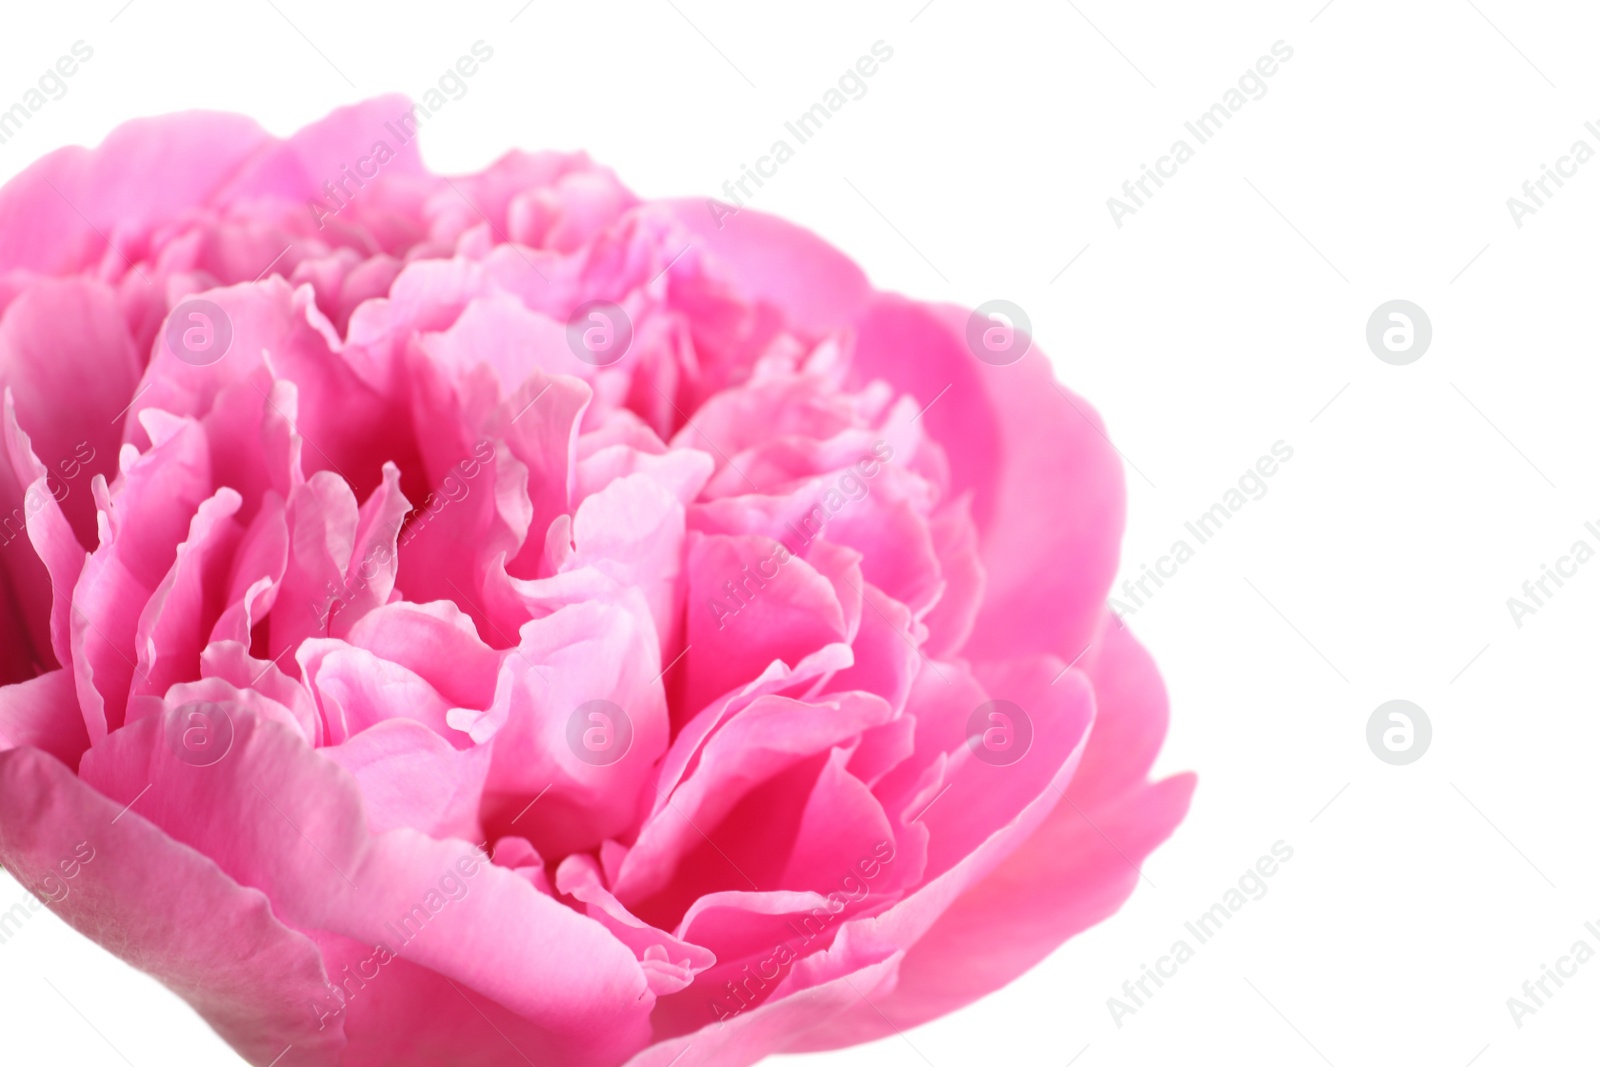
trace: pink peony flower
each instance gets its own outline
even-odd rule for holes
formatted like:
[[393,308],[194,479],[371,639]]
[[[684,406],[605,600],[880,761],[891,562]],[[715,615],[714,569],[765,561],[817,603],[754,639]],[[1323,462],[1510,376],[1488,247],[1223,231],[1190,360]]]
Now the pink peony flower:
[[179,993],[250,1062],[285,1067],[559,1064],[695,1067],[863,1042],[944,1014],[1004,985],[1129,896],[1141,861],[1183,818],[1193,778],[1145,779],[1166,730],[1166,695],[1150,658],[1104,607],[1124,518],[1119,463],[1089,407],[1054,384],[1046,358],[1004,324],[874,291],[850,260],[792,224],[699,201],[642,202],[583,156],[513,153],[478,175],[447,179],[421,167],[406,102],[388,97],[344,110],[282,142],[240,116],[197,114],[126,124],[97,149],[57,151],[0,190],[0,574],[5,582],[0,668],[0,858],[67,921]]

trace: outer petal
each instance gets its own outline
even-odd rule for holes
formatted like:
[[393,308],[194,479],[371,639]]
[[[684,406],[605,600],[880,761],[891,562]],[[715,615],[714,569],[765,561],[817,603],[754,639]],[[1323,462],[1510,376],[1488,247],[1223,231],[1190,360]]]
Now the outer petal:
[[[170,839],[132,810],[118,815],[120,806],[81,783],[66,767],[34,748],[0,752],[0,860],[25,883],[53,900],[52,909],[67,922],[178,992],[249,1062],[262,1067],[292,1047],[294,1067],[338,1067],[345,1040],[340,1025],[320,1029],[308,1006],[327,984],[320,953],[310,940],[282,924],[262,892],[240,886],[203,855]],[[79,861],[75,875],[66,879],[63,861]]]
[[148,231],[204,201],[253,153],[272,139],[251,120],[240,115],[192,112],[131,121],[115,129],[97,149],[67,147],[42,158],[0,190],[0,233],[7,235],[0,247],[0,271],[21,267],[45,273],[61,273],[100,259],[105,249],[105,235]]
[[[464,841],[435,841],[407,828],[369,834],[357,783],[325,756],[307,747],[296,732],[239,704],[231,706],[232,742],[218,763],[200,768],[179,761],[161,739],[182,730],[177,709],[127,725],[84,757],[83,778],[122,803],[133,803],[166,832],[212,857],[236,880],[264,891],[280,916],[300,930],[327,932],[372,946],[386,945],[393,954],[491,999],[530,1022],[542,1037],[533,1055],[589,1067],[624,1056],[643,1043],[653,999],[633,954],[596,923],[556,903],[511,871],[480,863]],[[470,886],[450,904],[442,898],[452,884]]]
[[1169,709],[1165,686],[1151,655],[1113,613],[1105,613],[1103,633],[1080,665],[1093,682],[1102,712],[1068,796],[1083,804],[1108,802],[1142,786],[1166,735]]
[[326,195],[322,183],[339,178],[341,167],[354,163],[356,157],[367,153],[375,140],[387,139],[394,154],[383,165],[382,176],[422,173],[420,156],[414,139],[401,144],[384,124],[406,113],[411,103],[401,95],[385,95],[334,110],[324,118],[304,128],[255,157],[217,198],[223,202],[239,202],[255,197],[272,197],[299,202]]
[[[617,1056],[600,1060],[547,1052],[548,1035],[536,1025],[469,987],[397,957],[382,965],[375,978],[357,989],[357,980],[345,979],[355,991],[341,1016],[349,1044],[339,1067],[513,1067],[602,1064],[611,1067]],[[329,971],[343,973],[346,966],[373,974],[373,945],[318,934]],[[331,992],[324,995],[321,1009],[332,1013],[338,1005]],[[602,1045],[612,1034],[597,1031],[592,1044]],[[292,1067],[292,1054],[275,1067]]]
[[1048,360],[1035,348],[1016,364],[997,368],[980,362],[968,351],[963,335],[967,315],[954,307],[933,308],[881,295],[858,321],[857,371],[868,377],[882,377],[927,405],[948,385],[950,394],[927,412],[928,432],[949,454],[954,493],[971,490],[988,590],[973,633],[963,651],[976,659],[1043,652],[1075,658],[1091,638],[1116,569],[1124,520],[1124,491],[1119,459],[1089,405],[1055,384]]
[[992,873],[960,896],[907,953],[894,993],[848,1013],[790,1045],[789,1051],[831,1048],[871,1040],[946,1014],[1013,981],[1069,938],[1116,912],[1138,884],[1138,864],[1167,838],[1186,813],[1196,778],[1186,773],[1152,784],[1142,780],[1166,727],[1166,693],[1146,653],[1125,629],[1110,628],[1089,672],[1097,688],[1097,723],[1066,798],[1034,833]]
[[896,992],[869,1009],[855,1011],[789,1045],[785,1051],[822,1050],[873,1040],[949,1013],[1015,980],[1071,937],[1116,913],[1134,889],[1139,877],[1136,865],[1168,836],[1185,815],[1196,779],[1185,773],[1144,788],[1117,809],[1085,815],[1062,804],[1022,848],[979,885],[964,893],[908,953]]
[[747,295],[782,308],[800,328],[819,333],[835,329],[853,321],[872,293],[871,285],[856,263],[811,232],[771,215],[745,210],[719,221],[706,200],[681,200],[668,202],[679,222],[694,231],[702,244],[737,268],[732,272]]

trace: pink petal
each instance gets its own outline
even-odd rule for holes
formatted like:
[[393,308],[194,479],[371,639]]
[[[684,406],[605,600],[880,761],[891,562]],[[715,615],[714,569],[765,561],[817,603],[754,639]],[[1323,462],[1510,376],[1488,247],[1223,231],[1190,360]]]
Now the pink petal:
[[677,219],[696,233],[700,242],[719,258],[735,266],[739,285],[752,297],[783,308],[798,326],[813,333],[827,332],[853,320],[872,292],[866,277],[854,262],[810,231],[773,216],[743,208],[731,217],[714,210],[710,202],[702,200],[669,201]]
[[999,866],[955,900],[909,951],[898,989],[873,1010],[857,1010],[805,1038],[795,1049],[823,1049],[869,1040],[947,1013],[1012,981],[1072,936],[1114,914],[1139,883],[1138,864],[1171,833],[1186,812],[1195,783],[1193,775],[1181,774],[1150,785],[1142,780],[1164,731],[1167,711],[1164,687],[1145,653],[1126,631],[1112,624],[1096,651],[1089,672],[1099,687],[1096,726],[1062,804]]
[[484,745],[459,750],[426,726],[408,718],[395,718],[372,725],[343,743],[321,751],[352,775],[361,789],[368,830],[375,835],[404,826],[436,838],[478,839],[481,831],[478,815],[478,802],[489,767],[490,749]]
[[623,1067],[746,1067],[776,1052],[802,1049],[793,1036],[809,1034],[861,1005],[877,1003],[895,986],[904,954],[895,953],[867,963],[847,975],[833,977],[808,989],[805,995],[772,999],[731,1016],[719,1025],[708,1025],[690,1034],[655,1043],[629,1060]]
[[842,693],[828,701],[812,704],[776,696],[760,696],[728,720],[703,746],[693,773],[662,799],[639,833],[639,839],[624,861],[614,891],[620,899],[631,904],[665,888],[679,862],[703,840],[699,827],[710,833],[750,791],[789,768],[890,718],[892,711],[882,698],[868,693]]
[[200,677],[200,656],[210,630],[221,615],[226,575],[242,531],[234,519],[242,500],[234,490],[223,488],[202,503],[192,519],[188,538],[178,546],[172,567],[142,610],[134,639],[139,663],[129,695],[162,694],[173,684]]
[[0,231],[8,235],[0,250],[0,271],[23,267],[47,273],[62,273],[101,259],[108,235],[140,235],[209,199],[239,166],[271,139],[252,121],[240,115],[200,112],[131,120],[117,127],[97,149],[63,148],[38,161],[0,190]]
[[189,519],[212,492],[209,456],[199,424],[187,419],[151,450],[130,459],[114,487],[103,495],[100,545],[90,556],[72,593],[72,662],[77,678],[79,698],[93,742],[120,725],[131,685],[137,674],[135,636],[140,618],[152,595],[164,580],[189,532]]
[[81,545],[95,544],[95,508],[87,485],[94,474],[114,475],[121,414],[129,407],[142,366],[113,292],[102,283],[76,278],[40,280],[9,306],[0,322],[0,382],[14,394],[18,420],[51,475],[52,487]]
[[588,854],[572,854],[565,859],[556,872],[556,890],[585,904],[588,913],[633,950],[642,963],[656,963],[657,967],[647,970],[652,991],[659,997],[675,993],[687,987],[696,975],[712,965],[717,958],[711,951],[651,926],[631,914],[603,885],[598,863]]
[[[1124,497],[1120,461],[1089,405],[1054,384],[1049,363],[1036,348],[1013,365],[996,367],[982,363],[967,349],[963,334],[967,315],[952,308],[932,309],[893,297],[878,297],[857,323],[856,370],[862,375],[882,377],[927,405],[948,385],[950,391],[926,413],[927,433],[948,446],[953,493],[972,490],[987,585],[984,605],[965,652],[977,658],[1043,652],[1073,658],[1090,642],[1116,566],[1123,523]],[[1040,486],[1051,486],[1049,498],[1040,498]],[[902,358],[907,350],[920,353],[915,361]]]
[[330,633],[343,638],[360,618],[390,601],[399,565],[397,543],[411,506],[400,490],[400,471],[393,462],[385,462],[383,469],[383,484],[372,493],[361,507],[349,563],[341,583],[330,595],[336,599],[332,607]]
[[252,1062],[266,1064],[293,1045],[297,1064],[338,1067],[345,1039],[338,1024],[322,1029],[307,1007],[328,983],[315,944],[276,917],[274,905],[258,890],[239,885],[205,855],[169,838],[140,815],[86,787],[59,763],[33,748],[0,753],[0,859],[22,882],[54,901],[52,911],[90,937],[116,931],[104,944],[119,957],[178,991],[230,1043]]
[[[643,975],[631,953],[598,925],[544,896],[514,874],[483,863],[463,841],[436,842],[408,828],[373,836],[365,828],[359,789],[353,778],[290,731],[235,705],[230,749],[213,767],[195,767],[179,761],[162,741],[163,731],[172,727],[176,711],[130,724],[84,758],[83,779],[125,804],[148,786],[138,810],[174,837],[216,859],[235,880],[265,892],[278,915],[299,929],[324,931],[374,946],[383,943],[408,960],[495,1001],[541,1027],[550,1055],[585,1052],[620,1057],[644,1042],[651,1002]],[[471,880],[469,892],[450,905],[442,898],[444,878]],[[415,908],[426,914],[404,932],[402,920]]]
[[502,656],[480,640],[469,617],[448,600],[424,604],[397,602],[380,607],[358,621],[347,636],[348,643],[372,652],[383,660],[404,666],[426,681],[455,707],[486,709],[493,700]]
[[448,702],[426,681],[406,667],[339,640],[311,639],[301,644],[295,652],[307,684],[321,705],[327,745],[339,745],[379,723],[402,718],[418,722],[427,730],[461,748],[471,747],[469,738],[447,725]]
[[[519,833],[549,856],[593,847],[624,832],[636,821],[642,791],[656,761],[667,748],[668,724],[655,632],[637,592],[629,604],[588,603],[569,607],[523,625],[517,650],[505,657],[496,699],[486,713],[456,712],[449,721],[481,742],[493,737],[494,759],[484,801],[486,820],[501,833]],[[593,721],[606,731],[594,756],[581,749]],[[523,817],[519,813],[536,799],[538,803]],[[615,755],[606,744],[625,745]]]
[[385,141],[395,157],[382,165],[379,176],[424,173],[415,140],[403,141],[388,125],[406,113],[411,103],[401,95],[383,95],[336,110],[254,157],[217,196],[221,203],[240,202],[262,197],[280,198],[300,205],[310,198],[326,197],[323,182],[342,178],[341,170],[356,163],[379,140]]
[[[0,418],[0,506],[11,509],[0,521],[0,568],[6,588],[6,609],[0,613],[4,642],[0,647],[0,666],[7,681],[24,679],[53,664],[71,664],[70,608],[72,590],[83,568],[86,554],[61,511],[43,465],[36,459],[27,436],[17,424],[12,396],[7,389]],[[18,543],[26,532],[26,543]]]
[[[1123,518],[1121,463],[1089,405],[1054,385],[1048,363],[1036,347],[1014,365],[996,367],[980,362],[964,344],[967,313],[953,308],[933,309],[895,296],[871,294],[857,266],[806,230],[747,209],[719,220],[704,201],[676,201],[674,211],[718,257],[735,266],[739,285],[748,295],[781,306],[795,324],[816,334],[851,327],[856,330],[855,371],[860,380],[879,378],[929,408],[925,417],[928,435],[949,445],[954,492],[972,490],[990,588],[970,649],[976,656],[1039,652],[1076,656],[1088,642],[1115,568]],[[1041,507],[1039,486],[1051,486],[1056,499]],[[1075,561],[1072,567],[1051,566],[1062,558]]]
[[82,716],[78,709],[74,682],[69,671],[56,669],[19,683],[0,687],[0,752],[15,748],[33,747],[43,750],[69,766],[75,766],[89,743]]
[[223,610],[212,631],[211,641],[231,640],[246,645],[250,642],[252,627],[270,611],[275,601],[287,567],[289,548],[289,535],[282,498],[275,493],[268,493],[242,537],[233,559]]
[[274,658],[311,636],[327,634],[330,610],[336,607],[354,556],[359,510],[348,483],[331,471],[319,471],[291,495],[285,508],[290,538],[288,563],[271,618],[271,652]]
[[684,699],[689,708],[697,708],[762,672],[774,660],[793,666],[818,649],[850,636],[849,622],[835,586],[807,560],[796,557],[786,544],[766,537],[709,535],[690,531],[686,554],[688,642],[700,650],[683,665],[688,679]]

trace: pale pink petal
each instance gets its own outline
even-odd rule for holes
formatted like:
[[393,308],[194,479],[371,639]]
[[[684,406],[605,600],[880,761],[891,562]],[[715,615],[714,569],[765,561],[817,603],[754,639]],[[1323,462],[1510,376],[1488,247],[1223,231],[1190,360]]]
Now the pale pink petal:
[[453,706],[486,709],[493,700],[502,656],[479,639],[470,618],[448,600],[425,604],[397,602],[377,609],[360,619],[347,636],[348,643],[368,650],[384,660],[404,666],[429,683]]
[[387,661],[367,650],[333,639],[313,639],[303,642],[295,652],[305,680],[322,707],[326,744],[337,745],[379,723],[399,718],[415,721],[458,748],[471,747],[468,737],[446,724],[450,705],[429,683],[405,666]]
[[459,750],[426,726],[409,718],[395,718],[374,724],[340,744],[322,750],[326,756],[352,774],[360,787],[368,830],[375,835],[406,826],[435,838],[477,839],[480,834],[478,803],[489,768],[490,749],[485,745]]
[[[486,821],[503,833],[514,832],[529,839],[543,854],[557,855],[597,846],[601,840],[622,834],[636,820],[651,767],[667,747],[668,727],[655,632],[637,592],[629,604],[591,603],[569,607],[523,625],[517,649],[505,657],[494,703],[482,714],[463,709],[450,716],[451,725],[467,731],[481,743],[493,738],[493,765],[483,801]],[[524,816],[520,812],[536,799],[538,803]]]

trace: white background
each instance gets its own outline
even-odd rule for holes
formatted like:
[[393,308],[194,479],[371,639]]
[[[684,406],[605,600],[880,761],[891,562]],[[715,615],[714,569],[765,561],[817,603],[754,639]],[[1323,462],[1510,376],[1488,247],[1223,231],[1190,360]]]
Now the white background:
[[[1280,439],[1295,457],[1128,622],[1154,651],[1172,692],[1173,724],[1158,770],[1200,772],[1193,809],[1124,910],[1000,993],[948,1018],[869,1047],[792,1061],[809,1065],[1438,1064],[1454,1067],[1592,1061],[1600,960],[1589,963],[1518,1029],[1505,1001],[1600,923],[1600,868],[1594,853],[1594,649],[1600,561],[1587,565],[1518,629],[1505,601],[1600,521],[1596,480],[1594,292],[1600,160],[1587,165],[1518,229],[1505,201],[1565,152],[1600,111],[1592,46],[1600,19],[1583,5],[1478,0],[1207,3],[808,2],[783,9],[714,0],[363,5],[291,0],[215,4],[98,0],[94,4],[14,6],[0,40],[0,98],[10,103],[79,38],[96,50],[69,88],[0,151],[4,177],[64,143],[94,144],[123,119],[194,107],[243,111],[284,135],[341,104],[389,90],[419,94],[480,37],[496,54],[423,135],[424,157],[443,171],[478,169],[510,147],[586,149],[643,195],[716,194],[880,39],[895,56],[753,202],[815,229],[860,261],[880,286],[972,306],[998,296],[1023,306],[1062,380],[1096,404],[1130,467],[1124,576],[1136,576]],[[0,948],[0,1045],[9,1064],[224,1064],[238,1061],[180,1001],[44,914]],[[1279,839],[1295,854],[1227,927],[1119,1029],[1105,1002],[1160,955]],[[1105,201],[1158,156],[1279,39],[1294,58],[1136,214],[1115,227]],[[1432,748],[1409,767],[1382,764],[1364,741],[1371,711],[1393,697],[1416,701],[1433,721]],[[1408,367],[1380,363],[1364,342],[1371,311],[1395,297],[1417,302],[1432,320],[1432,347]],[[4,878],[0,911],[23,893]]]

